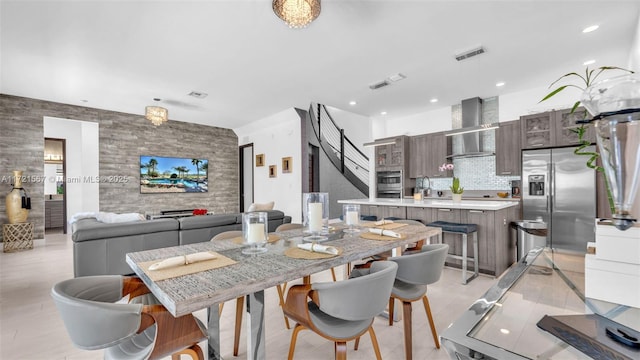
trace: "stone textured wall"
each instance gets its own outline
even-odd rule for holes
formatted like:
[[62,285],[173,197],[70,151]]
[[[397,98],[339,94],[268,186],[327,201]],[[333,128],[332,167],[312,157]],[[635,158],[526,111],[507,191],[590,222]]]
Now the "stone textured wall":
[[[11,190],[11,171],[23,170],[27,180],[24,185],[32,200],[32,209],[29,215],[29,221],[34,223],[34,239],[44,238],[44,179],[44,143],[43,120],[46,116],[99,123],[99,177],[107,179],[111,177],[126,177],[127,182],[104,182],[99,185],[100,211],[115,212],[151,212],[168,209],[206,208],[216,213],[239,211],[238,138],[231,129],[227,129],[174,121],[155,127],[141,115],[128,114],[5,95],[0,94],[0,193],[5,194]],[[209,193],[140,194],[139,179],[139,155],[166,156],[209,159]],[[4,199],[0,204],[0,224],[7,223]]]

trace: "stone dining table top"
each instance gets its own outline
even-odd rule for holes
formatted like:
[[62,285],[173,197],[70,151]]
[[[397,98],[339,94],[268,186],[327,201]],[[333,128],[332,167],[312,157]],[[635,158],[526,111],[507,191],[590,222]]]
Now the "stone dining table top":
[[[171,314],[177,317],[246,295],[260,291],[279,284],[297,279],[341,265],[363,259],[373,255],[435,236],[441,233],[441,229],[414,225],[405,226],[394,231],[406,235],[406,238],[380,241],[360,238],[359,233],[352,235],[344,233],[342,224],[332,224],[332,230],[328,233],[329,239],[321,244],[343,248],[342,254],[331,258],[311,260],[291,258],[283,254],[286,250],[303,242],[303,230],[291,230],[279,232],[280,240],[267,244],[267,252],[256,255],[245,255],[241,252],[244,246],[232,240],[220,240],[130,253],[126,254],[126,262],[145,283]],[[138,264],[149,261],[194,253],[204,251],[215,251],[236,261],[233,265],[155,282],[149,278]]]

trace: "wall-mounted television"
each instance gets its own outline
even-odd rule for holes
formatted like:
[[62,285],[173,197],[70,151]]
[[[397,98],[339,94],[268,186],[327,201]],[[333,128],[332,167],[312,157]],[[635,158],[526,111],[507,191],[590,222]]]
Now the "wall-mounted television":
[[201,193],[208,192],[208,160],[204,159],[167,157],[155,156],[140,156],[140,193]]

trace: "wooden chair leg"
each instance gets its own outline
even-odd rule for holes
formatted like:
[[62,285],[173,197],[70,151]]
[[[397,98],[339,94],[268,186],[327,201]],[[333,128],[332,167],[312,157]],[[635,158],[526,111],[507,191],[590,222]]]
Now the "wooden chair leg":
[[346,360],[347,358],[347,351],[346,342],[335,342],[335,359],[338,360]]
[[424,306],[429,322],[434,342],[437,349],[441,348],[440,347],[440,344],[438,338],[437,332],[435,326],[429,304],[428,298],[425,294],[422,299],[423,301]]
[[334,268],[333,267],[330,269],[333,281],[336,282],[337,280]]
[[301,325],[297,323],[294,327],[291,340],[288,356],[288,360],[293,360],[293,357],[298,334],[299,331],[304,329],[305,328]]
[[221,316],[224,305],[224,303],[220,303],[219,306],[219,314],[217,315]]
[[376,336],[374,330],[372,326],[369,327],[369,332],[373,346],[376,357],[377,360],[382,360],[382,359],[379,347]]
[[355,340],[354,346],[354,350],[356,351],[358,350],[360,337],[357,337]]
[[392,326],[393,324],[394,318],[394,314],[395,308],[394,310],[395,299],[392,297],[390,297],[389,302],[388,308],[388,312],[389,326]]
[[412,307],[411,302],[403,302],[403,312],[404,332],[405,352],[405,356],[406,360],[411,360],[412,358]]
[[240,338],[240,334],[242,325],[242,320],[244,308],[244,296],[236,298],[236,315],[235,324],[234,339],[233,352],[233,356],[237,356],[238,354]]
[[[278,292],[279,300],[279,304],[283,309],[285,302],[284,296],[286,289],[286,283],[282,284],[284,285],[277,285],[276,287]],[[287,316],[283,314],[284,319],[286,328],[290,330],[290,327],[289,320]]]

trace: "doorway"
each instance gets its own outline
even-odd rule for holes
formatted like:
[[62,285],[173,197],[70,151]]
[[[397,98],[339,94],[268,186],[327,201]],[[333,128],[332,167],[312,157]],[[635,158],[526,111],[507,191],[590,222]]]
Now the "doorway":
[[254,166],[253,155],[253,143],[244,145],[239,148],[239,159],[240,167],[239,171],[240,185],[240,197],[239,201],[240,205],[240,212],[244,212],[254,201],[254,188],[253,184],[254,176],[253,170]]
[[66,156],[66,140],[57,138],[45,138],[44,161],[44,168],[45,181],[44,185],[45,203],[45,233],[67,233],[67,229],[65,225],[67,223],[66,188],[66,168],[65,164]]

